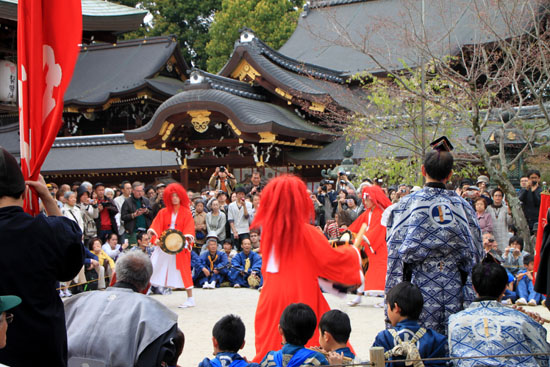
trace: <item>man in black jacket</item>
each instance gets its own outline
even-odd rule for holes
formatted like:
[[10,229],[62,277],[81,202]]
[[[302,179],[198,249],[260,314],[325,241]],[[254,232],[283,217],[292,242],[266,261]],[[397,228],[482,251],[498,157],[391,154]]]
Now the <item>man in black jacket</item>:
[[539,184],[540,180],[540,172],[537,170],[530,170],[527,174],[529,180],[526,188],[522,189],[519,194],[519,199],[522,203],[522,207],[532,234],[536,231],[538,220],[542,189]]
[[41,214],[33,217],[23,212],[23,199],[25,190],[25,182],[17,161],[5,150],[0,147],[0,234],[3,240],[0,244],[0,268],[2,272],[2,278],[0,282],[0,294],[9,294],[19,296],[23,302],[13,310],[14,322],[7,332],[9,342],[5,348],[0,350],[0,363],[12,366],[67,366],[67,340],[63,304],[56,290],[57,281],[70,281],[83,266],[84,256],[81,231],[77,223],[63,216],[57,206],[56,200],[51,196],[42,177],[37,181],[28,181],[26,184],[33,187],[41,200],[48,216]]
[[139,231],[145,232],[150,226],[153,218],[152,211],[149,200],[144,195],[144,184],[137,181],[132,184],[132,195],[123,202],[121,213],[121,219],[123,220],[126,233],[126,237],[131,245],[137,244],[136,234]]

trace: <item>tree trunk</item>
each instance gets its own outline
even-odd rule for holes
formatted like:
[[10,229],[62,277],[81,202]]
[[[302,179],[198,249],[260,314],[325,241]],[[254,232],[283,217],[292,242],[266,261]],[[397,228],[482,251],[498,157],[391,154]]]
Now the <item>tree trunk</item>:
[[511,210],[514,224],[518,232],[518,235],[524,239],[524,250],[530,253],[534,253],[534,247],[530,239],[530,230],[518,196],[514,187],[508,178],[508,169],[504,163],[499,169],[491,159],[489,154],[486,149],[485,144],[481,135],[480,130],[475,128],[476,124],[474,122],[474,134],[477,148],[480,154],[482,160],[492,180],[503,190],[506,197],[506,201]]

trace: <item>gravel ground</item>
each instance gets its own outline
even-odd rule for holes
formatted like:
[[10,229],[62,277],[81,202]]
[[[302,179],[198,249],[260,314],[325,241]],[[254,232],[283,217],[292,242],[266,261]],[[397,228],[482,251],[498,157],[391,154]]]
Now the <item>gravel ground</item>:
[[[241,354],[251,359],[255,356],[254,337],[254,318],[259,295],[259,291],[248,289],[219,288],[214,290],[195,289],[194,294],[197,306],[189,309],[180,309],[176,307],[185,301],[186,297],[185,292],[181,291],[174,292],[170,295],[158,295],[152,296],[178,314],[178,323],[186,338],[184,350],[179,360],[179,365],[183,367],[195,367],[203,358],[212,356],[212,327],[220,318],[227,314],[235,314],[241,317],[246,327],[246,344]],[[361,360],[368,360],[369,348],[378,332],[384,328],[384,317],[382,308],[376,308],[375,305],[381,302],[383,298],[369,297],[363,297],[363,301],[358,307],[348,307],[346,301],[352,298],[350,294],[347,299],[342,299],[332,295],[324,295],[332,309],[339,309],[347,313],[350,317],[352,325],[352,330],[350,342]],[[537,312],[546,318],[550,320],[550,312],[542,306],[526,308]],[[550,324],[545,324],[546,329],[550,331]]]

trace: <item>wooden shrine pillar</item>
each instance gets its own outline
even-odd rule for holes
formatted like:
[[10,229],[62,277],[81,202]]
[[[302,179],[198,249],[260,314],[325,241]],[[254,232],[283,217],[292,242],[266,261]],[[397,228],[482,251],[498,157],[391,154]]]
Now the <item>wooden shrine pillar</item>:
[[180,181],[181,183],[184,187],[187,190],[189,186],[189,170],[187,164],[187,158],[184,158],[184,162],[183,165],[180,166]]

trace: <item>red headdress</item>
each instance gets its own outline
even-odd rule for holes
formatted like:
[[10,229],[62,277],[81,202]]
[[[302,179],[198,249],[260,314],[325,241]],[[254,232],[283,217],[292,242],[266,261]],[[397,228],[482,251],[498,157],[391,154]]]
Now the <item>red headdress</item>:
[[180,200],[180,207],[184,208],[189,209],[190,202],[189,198],[185,189],[181,184],[177,183],[171,183],[165,188],[163,195],[164,202],[167,208],[170,212],[174,210],[171,198],[173,193],[176,193]]
[[287,251],[291,251],[291,243],[300,243],[303,237],[304,225],[310,223],[314,218],[314,210],[312,201],[308,194],[305,183],[298,177],[291,175],[283,175],[271,180],[262,191],[260,204],[251,227],[262,229],[262,242],[261,249],[265,262],[273,253],[275,262],[279,264],[279,259],[285,256]]
[[368,196],[375,205],[380,207],[384,210],[385,209],[392,204],[388,197],[386,196],[384,192],[379,186],[374,185],[372,186],[365,186],[362,191],[362,201]]

